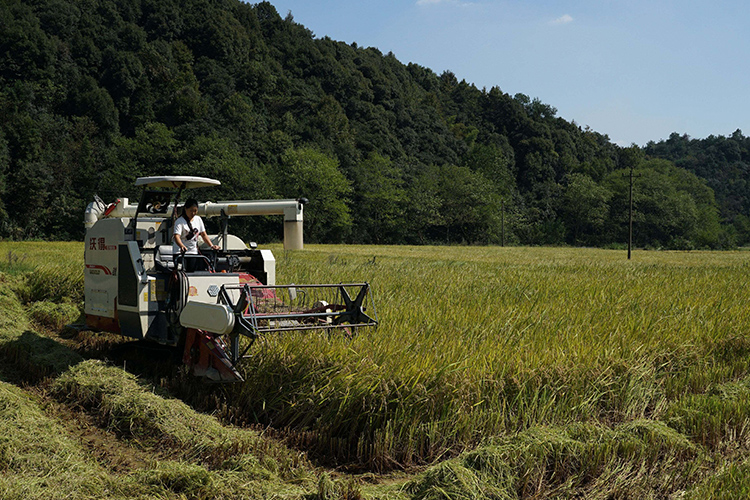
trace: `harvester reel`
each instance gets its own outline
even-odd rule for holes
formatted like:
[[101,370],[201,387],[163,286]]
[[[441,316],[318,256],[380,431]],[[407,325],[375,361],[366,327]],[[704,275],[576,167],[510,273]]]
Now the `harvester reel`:
[[[372,302],[369,284],[364,283],[333,285],[296,285],[274,286],[245,284],[241,286],[223,286],[219,292],[219,304],[223,304],[234,317],[232,331],[224,335],[188,328],[184,362],[192,366],[195,375],[204,376],[217,381],[241,381],[242,377],[237,370],[237,366],[257,338],[264,334],[308,330],[342,330],[349,339],[357,327],[376,326],[378,321],[366,313],[367,304]],[[346,288],[359,288],[353,300]],[[241,352],[240,337],[245,337],[249,340]]]

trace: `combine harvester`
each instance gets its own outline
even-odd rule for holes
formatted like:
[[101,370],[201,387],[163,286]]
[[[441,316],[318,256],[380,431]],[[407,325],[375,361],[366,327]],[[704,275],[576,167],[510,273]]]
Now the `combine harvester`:
[[140,203],[132,206],[126,197],[108,205],[98,198],[88,206],[85,213],[86,235],[84,287],[86,324],[89,329],[118,333],[128,337],[183,348],[183,360],[195,375],[222,382],[243,381],[236,365],[244,358],[255,339],[264,333],[317,329],[351,329],[378,325],[369,285],[364,283],[300,285],[275,285],[275,258],[270,250],[259,250],[254,242],[247,245],[238,237],[228,233],[229,217],[257,215],[284,215],[284,249],[302,249],[303,200],[282,200],[210,202],[199,204],[198,216],[219,218],[221,233],[209,237],[220,248],[216,251],[203,243],[197,256],[173,252],[172,233],[175,221],[181,212],[180,197],[185,189],[220,185],[219,181],[202,177],[170,176],[137,178],[135,185],[144,187]]

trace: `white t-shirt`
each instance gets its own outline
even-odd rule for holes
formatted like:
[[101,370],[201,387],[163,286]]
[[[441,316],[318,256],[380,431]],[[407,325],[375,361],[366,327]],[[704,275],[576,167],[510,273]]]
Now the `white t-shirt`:
[[[190,222],[193,229],[193,234],[192,238],[188,238],[190,231],[187,221],[184,216],[179,217],[176,221],[173,232],[174,235],[179,235],[183,244],[187,247],[186,254],[198,254],[198,240],[200,233],[205,232],[205,227],[201,217],[196,214]],[[178,255],[181,251],[175,240],[173,241],[173,252]]]

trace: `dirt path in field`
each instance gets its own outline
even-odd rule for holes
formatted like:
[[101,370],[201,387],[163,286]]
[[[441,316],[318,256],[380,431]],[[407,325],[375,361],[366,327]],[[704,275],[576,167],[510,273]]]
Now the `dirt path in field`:
[[[81,443],[83,449],[104,468],[115,474],[127,474],[140,469],[148,468],[158,461],[174,459],[176,451],[168,449],[158,449],[143,443],[124,439],[108,429],[83,409],[57,400],[48,393],[49,378],[40,380],[27,374],[14,364],[14,360],[9,358],[5,353],[0,353],[0,380],[18,387],[28,394],[31,399],[36,402],[45,414],[59,423],[71,437]],[[55,332],[45,328],[34,328],[43,335],[63,344],[87,358],[101,357],[112,348],[123,343],[117,336],[100,337],[89,332],[79,335],[68,332]]]
[[46,387],[48,382],[43,381],[35,385],[29,385],[18,370],[14,370],[5,357],[1,356],[0,380],[18,387],[28,394],[31,399],[36,402],[44,413],[62,426],[68,435],[78,441],[83,449],[98,463],[110,472],[117,474],[125,474],[152,466],[155,462],[173,458],[168,450],[158,450],[137,442],[130,442],[120,438],[117,434],[106,429],[89,414],[81,409],[58,401],[48,394]]
[[47,415],[54,418],[73,436],[80,442],[82,446],[99,464],[113,473],[126,474],[136,470],[146,468],[157,460],[163,460],[169,457],[152,449],[142,447],[137,443],[132,443],[122,440],[114,433],[103,428],[86,412],[54,400],[41,386],[28,390],[40,398],[40,405]]

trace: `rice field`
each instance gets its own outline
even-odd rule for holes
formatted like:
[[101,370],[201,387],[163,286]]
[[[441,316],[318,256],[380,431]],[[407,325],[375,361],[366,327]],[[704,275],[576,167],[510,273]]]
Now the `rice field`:
[[367,281],[373,286],[381,326],[375,331],[360,332],[353,340],[306,334],[265,338],[244,369],[249,382],[236,390],[237,414],[275,426],[303,431],[298,438],[322,453],[346,461],[360,460],[376,468],[432,462],[478,444],[492,436],[518,432],[532,426],[594,421],[613,424],[640,418],[666,419],[675,400],[748,375],[748,359],[750,314],[745,306],[750,254],[743,252],[637,252],[631,262],[621,252],[587,249],[468,247],[378,247],[308,246],[304,252],[277,253],[278,282],[301,283]]
[[[380,327],[358,332],[353,338],[314,332],[267,336],[255,344],[241,368],[247,383],[219,388],[177,380],[159,382],[176,396],[235,425],[262,428],[324,465],[381,473],[395,469],[410,471],[411,479],[394,493],[364,486],[355,491],[320,475],[318,498],[515,498],[580,496],[594,498],[653,498],[677,494],[706,499],[724,490],[747,491],[750,485],[742,478],[750,456],[750,316],[744,300],[749,291],[750,252],[635,252],[630,262],[623,251],[556,248],[338,246],[308,245],[304,251],[286,252],[276,245],[277,283],[328,283],[367,281],[372,285]],[[83,246],[79,243],[0,243],[0,273],[23,277],[13,287],[30,312],[54,326],[61,323],[42,303],[79,304]]]

